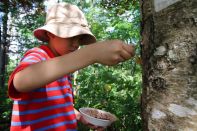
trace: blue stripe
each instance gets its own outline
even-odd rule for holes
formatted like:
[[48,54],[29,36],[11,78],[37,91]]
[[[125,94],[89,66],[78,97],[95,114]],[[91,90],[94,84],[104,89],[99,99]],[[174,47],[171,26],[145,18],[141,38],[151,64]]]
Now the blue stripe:
[[42,61],[46,61],[46,58],[41,58]]
[[[37,55],[38,58],[42,58],[42,57],[39,53],[35,52],[37,53],[30,53],[30,55],[36,55]],[[35,57],[37,56],[35,56],[33,56]]]
[[[39,60],[41,57],[41,60],[45,61],[46,59],[46,58],[37,53],[31,53],[31,56],[33,54],[38,56]],[[35,56],[34,55],[34,57],[35,57]]]
[[63,116],[68,116],[74,114],[74,111],[72,111],[65,113],[61,113],[49,116],[34,120],[30,121],[18,122],[11,122],[11,126],[19,126],[30,125],[34,124],[48,120]]
[[62,78],[61,78],[56,81],[60,82],[64,82],[68,80],[68,78],[66,77]]
[[30,49],[30,51],[36,51],[41,52],[46,54],[46,52],[39,48],[35,47],[35,48]]
[[39,48],[37,49],[40,49],[36,51],[41,52],[46,54],[46,52]]
[[36,99],[30,100],[24,100],[18,101],[14,101],[14,104],[28,104],[35,103],[39,103],[47,101],[59,99],[67,97],[71,97],[72,99],[72,94],[68,94],[67,92],[67,94],[56,96],[49,97],[45,98]]
[[14,111],[13,110],[12,115],[21,115],[34,114],[48,110],[54,109],[58,108],[65,107],[69,106],[73,104],[72,102],[69,102],[65,104],[61,104],[50,106],[44,108],[32,110],[22,111]]
[[29,56],[25,57],[22,61],[24,61],[34,58],[34,56]]
[[[30,56],[27,56],[27,57],[26,56],[24,60],[26,60],[26,59],[31,59],[31,58],[39,58],[40,59],[41,58],[41,60],[45,61],[46,59],[45,57],[41,56],[39,53],[36,52],[35,53],[30,53]],[[46,53],[41,50],[41,51],[38,51],[38,52],[43,52],[43,53]],[[36,55],[36,56],[32,56],[33,54]],[[37,56],[37,57],[36,57]]]
[[46,92],[51,91],[60,90],[68,88],[70,88],[70,86],[68,85],[64,85],[66,86],[59,86],[47,88],[39,88],[33,91],[36,92]]
[[[62,126],[66,124],[71,124],[76,123],[76,120],[71,120],[73,121],[66,121],[59,123],[48,126],[35,130],[36,131],[43,131],[47,130],[61,126]],[[75,129],[66,129],[66,131],[78,131]]]
[[29,59],[31,60],[28,59],[26,60],[22,60],[22,62],[26,62],[33,63],[40,62],[37,60],[33,60]]
[[63,82],[67,81],[71,84],[73,83],[66,77],[56,80],[59,82]]

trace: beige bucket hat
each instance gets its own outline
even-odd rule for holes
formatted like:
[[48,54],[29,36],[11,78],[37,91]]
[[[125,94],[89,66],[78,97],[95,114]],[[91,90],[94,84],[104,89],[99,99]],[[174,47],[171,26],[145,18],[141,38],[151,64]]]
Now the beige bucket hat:
[[80,43],[78,43],[82,45],[86,44],[90,44],[96,42],[96,38],[95,37],[91,32],[89,28],[88,23],[83,13],[77,6],[62,2],[63,3],[57,3],[50,8],[47,13],[45,25],[39,28],[35,29],[33,33],[36,38],[42,41],[47,42],[48,42],[48,40],[47,31],[59,37],[64,38],[75,37],[73,36],[81,35],[83,36]]

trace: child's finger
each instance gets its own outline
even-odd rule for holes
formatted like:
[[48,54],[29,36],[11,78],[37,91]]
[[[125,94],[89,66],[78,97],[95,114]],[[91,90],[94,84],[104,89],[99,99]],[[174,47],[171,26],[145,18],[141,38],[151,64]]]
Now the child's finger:
[[125,60],[127,60],[131,58],[132,57],[131,53],[127,52],[126,50],[122,50],[120,56],[121,54],[121,57]]
[[127,52],[131,54],[131,56],[134,56],[135,54],[135,49],[134,45],[129,44],[131,45],[125,44],[123,44],[123,49],[127,51]]

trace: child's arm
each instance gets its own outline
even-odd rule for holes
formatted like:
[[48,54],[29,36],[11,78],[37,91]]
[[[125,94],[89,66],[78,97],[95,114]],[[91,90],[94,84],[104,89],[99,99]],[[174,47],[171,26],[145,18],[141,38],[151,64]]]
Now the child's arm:
[[61,56],[55,58],[50,60],[37,63],[32,65],[17,73],[14,78],[13,83],[17,91],[22,92],[28,92],[40,87],[41,87],[64,76],[65,75],[85,67],[94,63],[99,63],[107,65],[114,65],[129,59],[134,55],[134,50],[133,46],[129,45],[126,44],[121,41],[117,40],[113,40],[109,41],[106,41],[89,45],[88,45],[83,48],[71,53]]

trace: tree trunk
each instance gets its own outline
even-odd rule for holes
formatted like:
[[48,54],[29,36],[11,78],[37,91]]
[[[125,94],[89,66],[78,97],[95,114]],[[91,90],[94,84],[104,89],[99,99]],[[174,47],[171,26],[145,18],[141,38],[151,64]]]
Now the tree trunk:
[[141,30],[142,40],[141,47],[142,45],[143,77],[142,109],[143,131],[197,131],[197,56],[197,0],[141,0],[142,29]]
[[4,14],[2,18],[2,32],[0,42],[1,42],[0,45],[0,87],[4,87],[5,81],[5,77],[6,67],[7,61],[8,55],[7,57],[8,47],[8,42],[7,37],[8,39],[7,35],[8,37],[7,31],[8,27],[7,29],[8,23],[8,2],[10,1],[5,1],[7,2],[4,2],[3,8],[2,10]]

